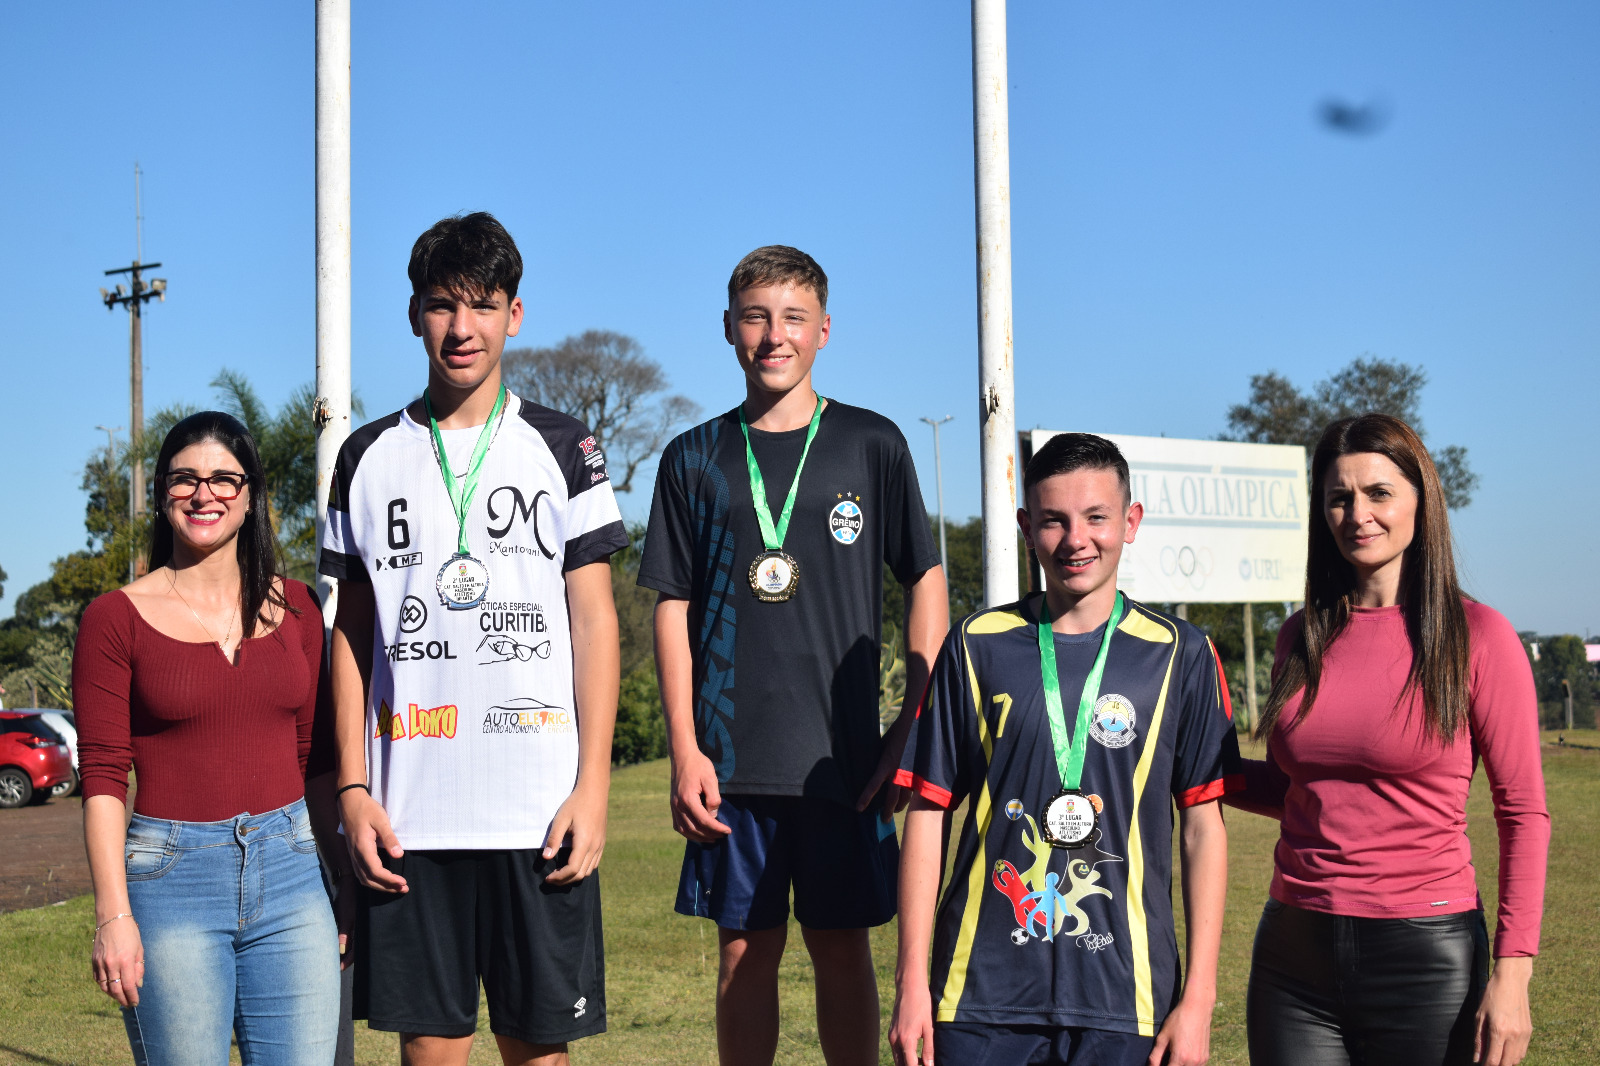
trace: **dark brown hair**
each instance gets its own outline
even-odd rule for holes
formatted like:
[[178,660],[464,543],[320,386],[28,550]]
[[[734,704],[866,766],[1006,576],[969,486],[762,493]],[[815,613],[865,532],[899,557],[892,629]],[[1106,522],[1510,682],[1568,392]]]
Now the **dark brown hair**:
[[822,309],[826,311],[828,296],[828,279],[820,265],[808,254],[791,246],[773,245],[758,248],[746,255],[735,268],[728,283],[728,295],[730,306],[740,291],[751,287],[778,284],[786,284],[809,288],[815,293]]
[[1320,684],[1323,656],[1349,621],[1356,582],[1355,568],[1344,558],[1322,512],[1327,475],[1337,457],[1359,453],[1375,453],[1392,460],[1416,491],[1418,499],[1414,537],[1402,560],[1399,599],[1413,654],[1405,691],[1421,693],[1427,730],[1448,741],[1467,724],[1469,677],[1469,633],[1454,561],[1444,492],[1435,466],[1419,436],[1401,420],[1387,415],[1371,414],[1337,421],[1327,427],[1314,453],[1311,470],[1309,537],[1303,622],[1284,659],[1276,664],[1274,681],[1255,735],[1269,736],[1287,700],[1304,690],[1297,725],[1310,712]]
[[157,501],[153,517],[149,563],[152,570],[168,564],[173,554],[174,531],[167,516],[166,477],[174,456],[191,445],[213,440],[231,452],[246,478],[249,491],[248,510],[236,537],[236,554],[240,571],[240,604],[244,640],[253,637],[259,621],[270,621],[266,608],[270,605],[299,615],[300,611],[289,604],[275,582],[285,576],[270,516],[264,470],[253,437],[239,420],[223,412],[203,411],[178,421],[166,435],[156,461],[154,484]]
[[1115,444],[1107,439],[1090,433],[1070,432],[1053,436],[1030,458],[1024,470],[1024,499],[1033,487],[1042,480],[1081,469],[1111,469],[1116,473],[1123,492],[1125,505],[1131,502],[1130,472],[1126,459]]
[[480,211],[442,219],[427,230],[415,242],[407,268],[414,296],[422,297],[435,287],[467,296],[491,296],[497,291],[504,291],[508,299],[516,297],[524,264],[514,241],[500,222],[487,212]]

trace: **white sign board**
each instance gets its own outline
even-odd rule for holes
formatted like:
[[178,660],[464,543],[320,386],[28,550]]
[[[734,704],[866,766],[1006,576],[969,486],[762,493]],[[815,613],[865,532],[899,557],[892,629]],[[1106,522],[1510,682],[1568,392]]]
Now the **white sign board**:
[[[1133,499],[1143,504],[1144,516],[1134,544],[1125,547],[1118,575],[1119,586],[1133,598],[1148,602],[1209,603],[1296,601],[1304,596],[1309,508],[1304,448],[1293,446],[1102,434],[1119,446],[1129,464]],[[1033,430],[1030,438],[1034,454],[1059,431]]]

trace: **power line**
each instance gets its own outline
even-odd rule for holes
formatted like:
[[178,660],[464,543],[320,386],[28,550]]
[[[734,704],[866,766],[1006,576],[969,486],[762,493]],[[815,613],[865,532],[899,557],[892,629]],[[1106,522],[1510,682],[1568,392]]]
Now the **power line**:
[[[144,513],[145,492],[143,459],[142,308],[152,297],[164,302],[167,283],[165,278],[153,278],[146,282],[142,272],[160,267],[160,263],[142,263],[142,237],[141,170],[135,162],[136,257],[129,266],[105,270],[105,276],[131,274],[129,285],[116,284],[114,290],[99,289],[101,298],[109,310],[121,304],[130,312],[130,483],[129,510],[130,522]],[[130,560],[130,580],[143,570],[138,560]]]

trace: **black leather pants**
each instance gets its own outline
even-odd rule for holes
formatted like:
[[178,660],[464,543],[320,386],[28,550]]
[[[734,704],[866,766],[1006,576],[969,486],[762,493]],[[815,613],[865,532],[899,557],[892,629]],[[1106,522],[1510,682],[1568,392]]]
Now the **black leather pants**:
[[1489,947],[1482,911],[1407,919],[1357,918],[1316,913],[1268,900],[1256,934],[1247,1003],[1248,1034],[1251,1066],[1466,1066],[1472,1062],[1474,1017],[1487,981]]

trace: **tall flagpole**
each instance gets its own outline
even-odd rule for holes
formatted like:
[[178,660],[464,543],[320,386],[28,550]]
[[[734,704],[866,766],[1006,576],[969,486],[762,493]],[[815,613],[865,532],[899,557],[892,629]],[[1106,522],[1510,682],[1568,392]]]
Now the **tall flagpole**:
[[1013,372],[1008,103],[1005,0],[972,0],[974,125],[980,385],[980,432],[984,550],[984,605],[992,607],[1018,598],[1014,390]]
[[[316,0],[315,62],[316,398],[313,415],[316,427],[317,531],[319,550],[325,524],[329,486],[338,452],[350,432],[351,357],[350,0]],[[325,619],[332,621],[337,587],[331,579],[318,575],[318,591],[324,605]]]

